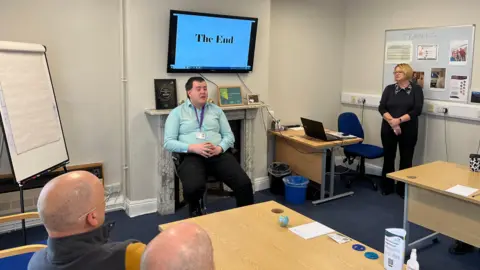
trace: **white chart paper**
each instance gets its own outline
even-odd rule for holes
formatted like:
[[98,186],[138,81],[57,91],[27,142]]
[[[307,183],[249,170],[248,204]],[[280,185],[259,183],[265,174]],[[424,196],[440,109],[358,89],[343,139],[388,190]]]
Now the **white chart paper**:
[[[59,121],[57,116],[55,103],[51,95],[52,91],[49,79],[43,72],[49,72],[43,67],[44,63],[43,54],[36,53],[28,54],[16,54],[0,53],[1,62],[3,66],[0,70],[0,77],[4,83],[2,85],[4,102],[9,116],[11,129],[17,155],[48,144],[60,140],[61,132]],[[23,74],[23,77],[16,76],[12,76],[8,66],[9,58],[15,57],[15,64],[16,74]],[[33,87],[31,83],[33,81],[37,82]],[[17,105],[22,103],[22,107]]]

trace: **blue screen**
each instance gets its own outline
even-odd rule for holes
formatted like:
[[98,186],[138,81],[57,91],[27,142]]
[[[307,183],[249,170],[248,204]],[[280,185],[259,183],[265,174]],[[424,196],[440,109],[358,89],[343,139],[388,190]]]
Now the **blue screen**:
[[252,29],[252,24],[257,23],[253,20],[245,19],[226,18],[174,13],[173,16],[176,16],[177,25],[175,55],[174,62],[169,64],[171,69],[213,69],[220,70],[237,69],[251,70],[249,63],[249,58]]

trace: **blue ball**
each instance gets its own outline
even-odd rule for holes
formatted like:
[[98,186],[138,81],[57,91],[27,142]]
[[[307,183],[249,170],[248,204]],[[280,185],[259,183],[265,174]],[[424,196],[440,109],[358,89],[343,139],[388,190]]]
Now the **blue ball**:
[[289,220],[288,216],[280,215],[279,218],[279,223],[281,227],[287,227],[289,222]]

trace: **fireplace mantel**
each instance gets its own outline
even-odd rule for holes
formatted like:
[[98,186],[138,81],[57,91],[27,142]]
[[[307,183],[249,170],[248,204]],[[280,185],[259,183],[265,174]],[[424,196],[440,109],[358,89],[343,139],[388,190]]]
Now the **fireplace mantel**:
[[[164,140],[164,132],[165,122],[172,109],[164,110],[146,109],[145,114],[150,117],[158,117],[158,122],[156,135],[157,141],[157,172],[155,182],[158,183],[156,192],[157,202],[157,211],[162,215],[172,214],[175,212],[174,183],[174,165],[171,157],[171,153],[167,151],[163,148]],[[241,164],[243,168],[252,181],[252,186],[254,185],[253,180],[253,176],[254,166],[253,162],[254,152],[254,145],[253,134],[254,120],[257,114],[258,109],[267,105],[246,105],[227,107],[220,107],[225,113],[228,120],[242,120],[241,137]]]

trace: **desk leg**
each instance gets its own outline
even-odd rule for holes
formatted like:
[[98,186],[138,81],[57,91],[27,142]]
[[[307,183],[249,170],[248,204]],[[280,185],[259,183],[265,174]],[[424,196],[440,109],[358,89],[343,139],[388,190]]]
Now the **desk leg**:
[[327,152],[325,149],[322,154],[322,179],[321,190],[321,194],[320,199],[323,200],[325,199],[326,181],[326,164]]
[[355,192],[351,191],[337,195],[334,196],[334,190],[335,172],[335,168],[334,163],[335,159],[333,153],[333,148],[331,149],[330,172],[330,176],[329,178],[330,182],[329,193],[329,197],[326,199],[324,198],[326,181],[326,170],[325,172],[326,164],[326,152],[323,153],[323,166],[322,164],[323,169],[323,173],[321,189],[321,196],[320,200],[313,201],[312,204],[315,205],[330,201],[341,198],[349,196],[352,196]]
[[334,149],[333,147],[329,150],[331,150],[330,163],[330,175],[329,182],[330,180],[329,186],[330,184],[329,193],[329,197],[332,197],[334,194],[334,190],[335,172],[335,157],[333,153],[334,153]]
[[404,204],[403,223],[403,228],[406,232],[405,242],[406,246],[406,252],[409,253],[409,251],[410,251],[408,247],[409,245],[409,230],[408,211],[408,197],[409,199],[408,188],[409,184],[405,182]]
[[405,240],[406,246],[406,253],[409,254],[412,249],[416,248],[422,243],[426,241],[431,240],[435,243],[439,240],[438,239],[437,237],[439,233],[436,232],[426,236],[411,243],[409,243],[409,235],[410,231],[409,231],[408,210],[408,201],[409,195],[408,190],[409,184],[405,183],[405,188],[404,205],[403,226],[403,227],[406,232],[406,236]]

